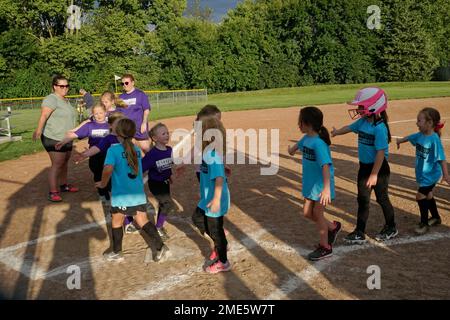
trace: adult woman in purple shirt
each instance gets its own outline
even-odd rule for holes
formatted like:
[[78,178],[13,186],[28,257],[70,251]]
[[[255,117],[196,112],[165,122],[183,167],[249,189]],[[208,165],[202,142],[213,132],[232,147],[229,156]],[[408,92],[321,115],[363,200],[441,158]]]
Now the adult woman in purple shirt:
[[144,153],[147,153],[150,149],[150,142],[148,134],[148,119],[151,107],[148,97],[142,90],[135,88],[135,77],[131,74],[124,74],[122,77],[122,84],[124,91],[119,97],[129,106],[125,109],[121,108],[117,108],[117,111],[124,113],[126,117],[134,121],[137,129],[134,138],[135,144],[141,148]]

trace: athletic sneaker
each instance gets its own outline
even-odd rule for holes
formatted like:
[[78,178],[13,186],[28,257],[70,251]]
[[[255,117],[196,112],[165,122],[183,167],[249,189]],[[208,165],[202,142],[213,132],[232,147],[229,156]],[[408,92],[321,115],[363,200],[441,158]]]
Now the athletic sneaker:
[[365,238],[365,234],[362,232],[358,230],[356,230],[344,237],[344,242],[348,244],[363,244],[367,242],[367,241]]
[[211,253],[209,257],[206,259],[203,267],[204,269],[212,265],[218,261],[219,260],[219,256],[217,251],[215,248]]
[[59,192],[49,192],[48,199],[49,201],[56,202],[61,202],[62,200],[62,198]]
[[60,188],[61,192],[78,192],[79,190],[78,188],[71,184],[63,184],[65,185],[60,185]]
[[441,224],[442,223],[441,218],[430,218],[428,221],[428,225],[431,226],[436,226]]
[[124,229],[125,229],[125,233],[128,234],[134,234],[139,233],[139,231],[134,225],[132,221],[131,223],[127,224]]
[[108,253],[106,253],[102,256],[108,261],[110,261],[119,262],[124,260],[123,253],[121,252],[115,253],[112,251]]
[[398,229],[397,231],[396,227],[392,227],[385,225],[378,235],[376,235],[375,238],[378,241],[386,241],[391,239],[398,235]]
[[318,245],[317,249],[309,254],[308,257],[309,260],[313,261],[317,261],[332,256],[332,249],[330,245],[330,248],[326,248],[320,245]]
[[163,241],[167,241],[170,238],[165,228],[163,227],[159,228],[157,228],[157,231]]
[[341,229],[341,223],[336,221],[333,221],[335,228],[334,230],[330,231],[328,231],[328,244],[332,245],[336,242],[337,236],[339,233]]
[[154,261],[152,254],[152,251],[150,247],[148,247],[147,246],[146,251],[144,259],[144,263],[150,263]]
[[164,244],[161,249],[157,251],[154,261],[157,262],[163,262],[170,256],[170,252],[168,247]]
[[209,266],[205,266],[204,269],[205,272],[213,274],[217,274],[215,273],[230,271],[231,269],[231,265],[228,260],[224,263],[223,263],[219,260],[213,264]]
[[429,225],[423,224],[424,223],[419,223],[419,224],[415,229],[415,233],[420,234],[418,235],[422,235],[428,232],[429,230]]

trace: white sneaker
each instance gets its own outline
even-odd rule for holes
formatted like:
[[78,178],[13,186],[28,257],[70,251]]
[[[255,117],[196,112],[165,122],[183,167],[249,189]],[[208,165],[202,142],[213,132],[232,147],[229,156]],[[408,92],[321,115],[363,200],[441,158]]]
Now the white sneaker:
[[123,253],[121,252],[115,253],[112,251],[108,253],[106,253],[102,256],[108,261],[116,262],[120,262],[124,260]]
[[125,233],[128,234],[134,234],[139,233],[139,230],[135,227],[133,223],[132,222],[128,224],[125,227]]
[[155,257],[155,262],[164,262],[171,254],[168,247],[164,244],[160,251],[158,250]]

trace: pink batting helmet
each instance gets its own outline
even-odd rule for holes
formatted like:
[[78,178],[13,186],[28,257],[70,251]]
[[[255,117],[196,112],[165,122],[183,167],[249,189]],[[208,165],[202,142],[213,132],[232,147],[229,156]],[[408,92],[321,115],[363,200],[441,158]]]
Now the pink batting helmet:
[[350,109],[348,110],[351,117],[353,120],[359,116],[370,116],[374,114],[379,114],[383,111],[387,109],[387,104],[388,100],[385,92],[381,88],[375,87],[370,87],[359,90],[356,95],[355,99],[347,104],[357,106],[363,106],[363,109]]

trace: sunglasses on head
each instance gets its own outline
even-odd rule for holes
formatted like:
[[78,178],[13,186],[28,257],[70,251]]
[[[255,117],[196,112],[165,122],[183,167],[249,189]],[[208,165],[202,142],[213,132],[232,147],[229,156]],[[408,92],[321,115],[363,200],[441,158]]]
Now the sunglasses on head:
[[70,85],[57,85],[55,86],[59,87],[63,89],[66,88],[70,88]]
[[121,84],[122,86],[127,85],[129,85],[131,83],[127,81],[125,82],[121,82]]

